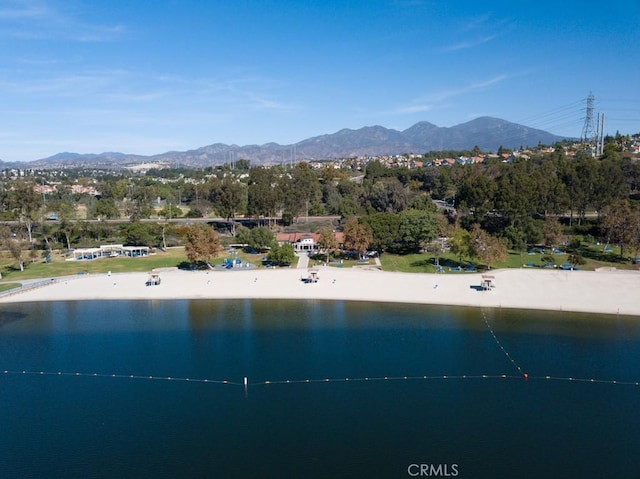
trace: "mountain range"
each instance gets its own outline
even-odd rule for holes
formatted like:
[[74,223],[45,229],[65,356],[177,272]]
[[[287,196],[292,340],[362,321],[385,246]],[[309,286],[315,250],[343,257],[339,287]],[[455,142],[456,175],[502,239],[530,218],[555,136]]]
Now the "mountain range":
[[[240,159],[250,160],[252,165],[267,165],[291,162],[367,156],[374,156],[449,150],[470,150],[477,146],[484,152],[495,152],[500,146],[511,149],[542,144],[549,145],[567,138],[493,117],[480,117],[471,121],[450,127],[439,127],[426,121],[419,122],[402,131],[378,126],[369,126],[358,129],[343,129],[337,132],[309,138],[294,144],[282,145],[275,143],[242,146],[219,143],[183,152],[173,151],[150,156],[134,155],[112,152],[97,154],[62,153],[28,163],[29,167],[100,166],[114,168],[143,163],[154,163],[175,166],[205,167],[219,165]],[[26,166],[21,162],[20,167]]]

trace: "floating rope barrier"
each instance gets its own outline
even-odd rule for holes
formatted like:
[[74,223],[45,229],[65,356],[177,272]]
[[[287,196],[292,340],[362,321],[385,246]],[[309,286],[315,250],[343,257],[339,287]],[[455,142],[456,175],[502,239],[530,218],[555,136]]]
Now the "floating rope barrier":
[[[428,380],[493,380],[497,379],[508,380],[522,380],[524,376],[518,375],[481,375],[447,375],[391,377],[335,378],[320,379],[268,381],[254,382],[252,386],[293,384],[314,383],[356,382],[377,381],[405,381]],[[571,377],[543,376],[530,377],[527,375],[525,379],[532,380],[546,380],[605,384],[615,385],[640,386],[640,382]]]
[[373,377],[358,377],[336,378],[314,379],[292,380],[268,380],[250,383],[254,386],[270,385],[293,384],[318,383],[356,382],[403,381],[432,380],[459,379],[522,379],[518,376],[496,375],[440,375],[428,376],[395,376]]
[[592,383],[613,385],[640,386],[640,382],[590,378],[552,376],[548,375],[530,377],[515,360],[506,349],[496,335],[484,311],[482,311],[482,318],[494,341],[512,365],[520,375],[495,374],[467,375],[434,375],[412,376],[386,376],[331,378],[262,380],[249,383],[248,377],[243,377],[242,383],[228,380],[200,378],[115,373],[109,374],[104,373],[35,371],[25,370],[2,370],[3,375],[56,376],[106,378],[118,379],[184,382],[239,386],[246,390],[251,387],[278,385],[361,382],[457,380],[519,380],[523,379],[528,380],[558,381]]
[[598,379],[588,378],[564,377],[546,376],[542,377],[531,378],[533,379],[538,379],[558,381],[579,382],[594,383],[616,385],[623,385],[640,386],[640,382],[629,381],[609,380]]
[[9,375],[22,375],[45,376],[63,376],[104,378],[161,381],[188,382],[199,383],[225,384],[241,386],[241,383],[225,380],[220,380],[197,378],[147,375],[131,374],[115,374],[76,372],[70,372],[32,371],[24,370],[20,371],[4,370],[2,374]]
[[[134,374],[116,374],[76,372],[61,372],[18,370],[3,370],[3,375],[86,377],[136,380],[184,382],[226,385],[246,388],[251,387],[278,385],[330,383],[404,381],[435,381],[450,380],[454,381],[467,380],[522,380],[523,375],[492,374],[470,375],[434,375],[412,376],[390,376],[302,379],[278,380],[264,380],[249,383],[248,378],[244,377],[242,382],[201,378],[144,375]],[[631,386],[640,386],[640,382],[574,377],[547,376],[526,377],[530,380],[578,382]]]
[[493,338],[496,343],[508,359],[512,364],[525,379],[528,379],[528,375],[513,358],[505,348],[497,337],[493,329],[489,323],[487,319],[486,315],[484,311],[482,311],[482,315],[484,322]]

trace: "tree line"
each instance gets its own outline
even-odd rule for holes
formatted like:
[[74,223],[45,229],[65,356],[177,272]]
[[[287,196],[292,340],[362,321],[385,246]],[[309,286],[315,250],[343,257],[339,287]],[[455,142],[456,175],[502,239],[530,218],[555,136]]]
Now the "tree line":
[[[477,251],[500,250],[492,238],[515,250],[549,240],[550,224],[562,217],[576,232],[594,223],[586,220],[593,216],[597,228],[587,230],[607,240],[634,248],[639,238],[634,226],[638,212],[636,199],[640,190],[640,166],[635,159],[622,157],[610,141],[602,158],[594,158],[585,151],[568,158],[562,149],[528,158],[516,158],[507,163],[494,159],[480,164],[391,168],[378,161],[369,161],[362,171],[335,168],[332,163],[316,169],[304,161],[290,167],[262,167],[243,162],[241,169],[223,168],[164,170],[150,171],[144,176],[105,175],[92,182],[100,194],[96,196],[73,193],[67,184],[45,195],[35,192],[34,186],[52,180],[45,177],[4,181],[0,190],[0,220],[19,222],[20,228],[4,234],[5,243],[22,238],[26,244],[48,249],[55,243],[67,249],[115,235],[110,227],[85,223],[83,219],[121,219],[130,223],[119,226],[116,235],[140,243],[163,245],[172,237],[164,223],[179,217],[223,217],[232,225],[238,216],[257,218],[266,222],[278,218],[280,225],[289,225],[301,216],[336,215],[342,217],[346,234],[354,226],[346,220],[355,218],[363,231],[345,236],[371,238],[366,247],[379,250],[414,251],[427,247],[437,237],[469,234],[474,237]],[[142,218],[158,218],[158,225],[139,226]],[[452,207],[445,211],[437,210],[433,200],[441,200]],[[363,251],[364,241],[355,239],[351,245],[355,251]],[[74,178],[74,182],[91,182],[90,178]],[[55,223],[46,223],[50,214],[56,219]]]

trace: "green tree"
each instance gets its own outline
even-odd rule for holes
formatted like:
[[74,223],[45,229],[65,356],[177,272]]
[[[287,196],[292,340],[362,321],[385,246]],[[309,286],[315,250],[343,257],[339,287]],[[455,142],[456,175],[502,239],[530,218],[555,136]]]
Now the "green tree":
[[132,222],[136,222],[140,219],[150,218],[154,211],[152,205],[154,198],[156,198],[156,192],[154,187],[150,185],[144,185],[140,184],[133,187],[131,194],[126,204],[126,212]]
[[284,174],[280,179],[279,183],[283,192],[284,206],[283,217],[287,214],[294,220],[301,215],[308,212],[313,204],[321,198],[321,193],[320,184],[313,170],[309,164],[305,162],[301,162],[296,164],[291,172],[290,176]]
[[624,259],[624,248],[628,245],[633,245],[637,242],[640,235],[640,230],[637,212],[631,210],[629,202],[625,200],[614,203],[606,209],[606,213],[603,220],[603,228],[606,232],[609,241],[620,245],[620,256]]
[[449,235],[448,242],[452,253],[458,256],[460,264],[462,262],[464,257],[470,256],[471,248],[471,234],[466,230],[457,226]]
[[478,165],[474,165],[466,168],[465,175],[462,181],[456,196],[457,203],[460,208],[470,210],[476,219],[480,219],[493,208],[494,199],[496,192],[496,184],[494,180],[488,177],[485,171]]
[[67,249],[71,250],[71,238],[76,228],[76,210],[74,205],[69,201],[64,201],[60,200],[55,206],[53,210],[57,213],[59,222],[58,229],[64,236],[67,248]]
[[411,209],[423,210],[435,213],[436,211],[436,207],[432,199],[429,194],[422,193],[417,195],[413,197],[409,203],[408,207]]
[[523,163],[517,163],[512,165],[505,165],[505,168],[497,180],[497,187],[495,197],[495,207],[505,218],[509,220],[509,224],[514,224],[517,219],[527,216],[531,216],[535,211],[535,202],[536,186],[527,165]]
[[23,253],[24,241],[19,237],[13,234],[10,228],[5,225],[0,225],[0,240],[4,249],[8,250],[10,254],[16,261],[21,271],[24,271],[24,264]]
[[401,241],[413,248],[420,249],[422,245],[435,239],[438,235],[438,226],[434,215],[428,211],[409,209],[399,213],[400,220],[399,233]]
[[140,246],[154,246],[159,244],[161,239],[161,233],[159,225],[151,223],[130,222],[122,226],[122,233],[125,239],[125,243],[129,245]]
[[273,233],[268,228],[264,227],[255,227],[250,230],[248,245],[251,248],[258,251],[264,251],[272,247],[275,241],[275,237]]
[[505,228],[503,232],[504,237],[506,240],[509,247],[514,250],[522,252],[522,251],[526,250],[527,243],[526,238],[526,233],[520,227],[511,225]]
[[182,216],[182,210],[177,206],[172,204],[168,204],[162,209],[157,213],[160,217],[168,219],[178,218],[178,217]]
[[366,163],[365,172],[365,180],[372,183],[379,178],[384,177],[389,175],[389,169],[376,159],[377,160],[370,161]]
[[527,248],[527,241],[526,234],[521,227],[512,225],[510,225],[504,229],[503,233],[503,237],[507,244],[507,247],[520,253],[521,261]]
[[114,219],[119,218],[120,214],[115,202],[112,198],[100,198],[95,204],[92,212],[92,216],[96,218],[103,219]]
[[277,187],[277,183],[276,170],[272,168],[258,167],[254,167],[249,170],[249,179],[247,188],[248,198],[247,210],[249,215],[256,217],[266,217],[271,218],[276,216],[276,212],[279,208],[282,202],[282,189]]
[[400,215],[393,213],[374,213],[374,214],[361,217],[360,221],[371,229],[372,233],[372,246],[377,250],[381,252],[387,251],[395,244],[401,241],[399,232],[400,228]]
[[284,243],[283,245],[279,245],[276,241],[271,249],[267,256],[268,260],[279,265],[289,265],[295,261],[295,252],[293,246],[289,243]]
[[251,230],[248,228],[241,225],[236,228],[235,237],[236,243],[247,246],[248,247],[251,240]]
[[374,182],[369,189],[368,200],[373,210],[380,212],[399,212],[405,209],[408,203],[408,193],[401,182],[396,178],[383,178]]
[[8,193],[8,202],[10,207],[14,212],[20,223],[25,226],[27,233],[29,245],[33,242],[33,227],[36,222],[42,219],[41,209],[43,205],[43,199],[41,195],[35,191],[32,184],[20,182],[11,189]]
[[607,206],[619,201],[626,199],[629,195],[628,185],[625,180],[621,159],[606,158],[595,164],[596,172],[595,171],[594,187],[591,197],[591,205],[595,208],[599,215]]
[[217,257],[222,250],[218,234],[210,227],[202,224],[198,224],[187,227],[184,240],[185,251],[190,262],[195,263],[203,262],[211,269],[213,269],[212,260]]
[[578,180],[578,172],[577,174],[575,163],[562,159],[559,163],[559,168],[560,178],[566,192],[566,201],[570,216],[569,217],[569,226],[573,226],[574,215],[578,212],[579,208],[578,205],[581,204],[582,189],[580,187],[580,183]]
[[569,204],[566,188],[560,177],[560,160],[556,161],[552,159],[545,159],[534,172],[534,179],[536,187],[534,198],[536,211],[545,216],[549,214],[559,215],[567,211]]
[[224,218],[228,221],[235,217],[236,213],[240,211],[243,205],[244,195],[244,186],[237,180],[230,178],[224,178],[221,182],[217,183],[212,192],[213,201],[214,207],[220,216]]
[[24,242],[19,239],[15,238],[8,238],[5,242],[5,246],[12,256],[17,262],[21,272],[24,271],[24,261],[23,254]]
[[361,209],[358,204],[356,196],[348,194],[342,194],[337,190],[333,190],[329,193],[326,204],[329,214],[339,215],[344,218],[346,218],[355,215]]

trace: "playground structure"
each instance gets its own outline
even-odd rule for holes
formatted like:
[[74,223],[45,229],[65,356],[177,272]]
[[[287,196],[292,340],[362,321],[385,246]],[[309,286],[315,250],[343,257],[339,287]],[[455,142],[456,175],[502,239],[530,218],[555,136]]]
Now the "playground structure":
[[221,267],[228,270],[235,269],[247,269],[256,267],[251,263],[247,262],[243,262],[240,258],[224,258]]

